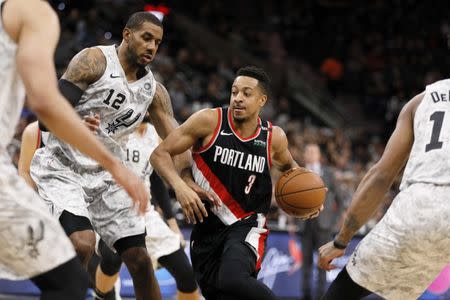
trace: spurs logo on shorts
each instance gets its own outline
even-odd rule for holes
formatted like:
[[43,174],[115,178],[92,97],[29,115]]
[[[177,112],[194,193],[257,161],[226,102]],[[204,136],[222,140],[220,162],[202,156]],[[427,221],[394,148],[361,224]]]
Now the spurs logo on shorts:
[[38,226],[35,231],[32,226],[28,226],[28,239],[27,246],[30,248],[29,253],[30,257],[35,258],[40,255],[39,254],[38,247],[37,248],[38,243],[42,241],[44,238],[45,231],[45,227],[43,222],[41,219]]

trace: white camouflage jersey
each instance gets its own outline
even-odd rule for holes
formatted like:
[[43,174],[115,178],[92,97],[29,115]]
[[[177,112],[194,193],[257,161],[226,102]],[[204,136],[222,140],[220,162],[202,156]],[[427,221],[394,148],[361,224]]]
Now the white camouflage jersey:
[[[116,48],[113,44],[112,46],[97,46],[103,53],[106,59],[106,68],[104,73],[99,80],[89,86],[83,94],[81,99],[75,110],[82,116],[93,114],[99,114],[100,118],[100,127],[98,131],[98,136],[105,146],[119,158],[125,160],[125,150],[129,134],[132,133],[141,122],[147,110],[153,99],[156,88],[156,82],[152,73],[147,67],[148,74],[133,83],[128,82],[116,52]],[[55,137],[51,134],[47,142],[46,147],[38,151],[36,155],[41,151],[49,151],[60,158],[66,157],[69,161],[74,162],[76,166],[85,169],[98,168],[98,163]]]
[[[0,16],[0,81],[1,85],[0,92],[0,105],[1,109],[0,116],[0,150],[3,151],[10,142],[14,134],[24,102],[25,94],[23,83],[18,73],[16,63],[16,56],[17,46],[4,29],[1,14]],[[0,0],[0,6],[4,1]]]
[[450,79],[446,79],[427,86],[422,102],[419,104],[414,117],[414,141],[408,162],[405,169],[401,187],[403,189],[414,183],[429,183],[439,185],[450,185],[450,162],[449,158],[450,148]]
[[136,174],[143,177],[145,183],[149,186],[150,183],[149,178],[153,171],[153,168],[149,161],[149,159],[154,149],[158,146],[160,139],[153,125],[147,123],[146,129],[142,135],[136,130],[130,135],[126,150],[126,160],[130,162],[130,165]]

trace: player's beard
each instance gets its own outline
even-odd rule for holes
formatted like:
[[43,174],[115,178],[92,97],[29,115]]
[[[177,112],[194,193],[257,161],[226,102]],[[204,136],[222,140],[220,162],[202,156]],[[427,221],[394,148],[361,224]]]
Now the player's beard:
[[132,46],[130,42],[127,47],[126,56],[127,60],[129,65],[138,68],[144,68],[146,65],[140,63],[139,60],[139,56],[135,50]]
[[233,123],[237,124],[241,124],[246,122],[245,121],[249,118],[248,117],[244,116],[238,116],[240,117],[232,116],[233,120]]

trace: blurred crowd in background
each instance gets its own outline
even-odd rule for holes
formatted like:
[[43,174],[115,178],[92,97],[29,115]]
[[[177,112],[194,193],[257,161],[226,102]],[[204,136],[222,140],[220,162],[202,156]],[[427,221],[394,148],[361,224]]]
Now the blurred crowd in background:
[[[450,57],[445,39],[450,33],[450,9],[446,1],[433,1],[433,5],[418,0],[334,1],[320,0],[250,1],[210,1],[206,0],[178,1],[87,0],[82,1],[52,0],[52,4],[59,13],[62,32],[55,59],[59,77],[75,53],[86,47],[102,44],[120,43],[122,27],[132,12],[163,5],[171,10],[164,18],[164,40],[151,67],[156,79],[166,86],[170,94],[177,119],[182,122],[200,108],[227,105],[231,84],[236,70],[247,63],[236,55],[213,56],[207,51],[196,48],[196,43],[174,26],[173,21],[178,15],[182,15],[232,46],[234,50],[248,53],[264,62],[273,84],[273,95],[263,112],[263,117],[284,129],[290,142],[290,150],[297,162],[304,166],[304,146],[312,142],[318,144],[322,153],[321,164],[331,169],[336,182],[334,193],[343,201],[341,207],[334,206],[337,225],[349,203],[357,185],[369,167],[379,159],[402,105],[416,94],[421,92],[427,84],[443,78],[450,66]],[[328,95],[329,99],[344,109],[355,121],[353,126],[342,128],[332,128],[311,116],[307,110],[292,98],[288,91],[285,71],[288,66],[299,72],[307,85]],[[10,154],[17,161],[22,130],[36,118],[25,109],[14,141],[10,146]],[[272,228],[286,229],[285,216],[276,208],[275,203],[270,215]],[[387,197],[391,201],[398,189],[398,179]],[[372,225],[382,216],[386,206],[373,218]]]

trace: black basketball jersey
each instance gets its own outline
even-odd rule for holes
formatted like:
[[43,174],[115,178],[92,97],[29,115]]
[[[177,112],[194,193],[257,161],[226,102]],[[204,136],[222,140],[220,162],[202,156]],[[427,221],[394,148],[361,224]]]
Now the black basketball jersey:
[[219,209],[211,208],[211,210],[225,225],[229,225],[252,214],[259,213],[265,214],[269,211],[272,193],[272,184],[270,172],[271,163],[270,152],[272,133],[272,126],[270,122],[258,119],[259,124],[255,134],[247,138],[240,137],[234,128],[229,108],[217,108],[218,116],[218,123],[212,138],[208,144],[197,151],[193,152],[194,163],[193,168],[193,173],[196,183],[206,190],[213,192],[223,201],[222,205]]

